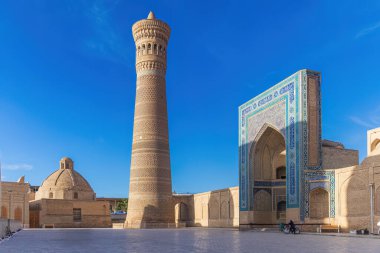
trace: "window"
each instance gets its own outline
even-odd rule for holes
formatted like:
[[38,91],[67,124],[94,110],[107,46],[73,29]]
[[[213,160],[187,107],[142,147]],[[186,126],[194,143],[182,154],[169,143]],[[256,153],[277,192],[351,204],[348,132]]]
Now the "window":
[[73,221],[77,221],[77,222],[81,221],[81,209],[79,208],[74,208],[73,211]]
[[76,192],[74,192],[74,199],[78,199],[78,193]]
[[276,169],[276,179],[286,179],[286,167],[282,166]]
[[49,194],[49,198],[52,199],[53,197],[53,193],[51,191]]

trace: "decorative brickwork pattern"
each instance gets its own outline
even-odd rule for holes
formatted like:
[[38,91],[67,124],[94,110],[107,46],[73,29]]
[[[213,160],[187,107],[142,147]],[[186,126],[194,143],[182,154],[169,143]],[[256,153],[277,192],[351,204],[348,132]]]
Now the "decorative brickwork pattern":
[[320,135],[319,126],[320,126],[319,119],[320,121],[319,114],[319,76],[309,76],[308,79],[308,133],[309,131],[308,138],[308,166],[320,166],[320,149],[319,151],[320,145]]
[[152,12],[147,19],[139,21],[133,25],[132,29],[136,47],[136,67],[137,79],[134,124],[130,177],[129,202],[125,227],[139,228],[152,226],[167,225],[174,222],[174,209],[172,205],[172,192],[170,164],[166,96],[166,83],[165,79],[166,67],[166,49],[170,34],[170,28],[166,23],[155,19]]

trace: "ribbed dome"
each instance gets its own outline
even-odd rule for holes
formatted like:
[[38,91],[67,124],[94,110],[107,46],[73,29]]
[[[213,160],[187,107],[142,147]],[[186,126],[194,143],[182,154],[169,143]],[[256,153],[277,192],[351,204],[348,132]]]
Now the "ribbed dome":
[[36,199],[48,198],[53,199],[79,199],[84,200],[95,199],[95,194],[92,188],[85,178],[79,173],[74,170],[74,162],[69,158],[65,157],[60,160],[60,169],[55,171],[45,179],[36,194]]
[[40,189],[43,188],[49,188],[53,189],[54,188],[64,190],[90,191],[94,191],[93,190],[89,184],[83,177],[82,175],[72,169],[58,169],[58,170],[54,172],[44,180],[42,184]]

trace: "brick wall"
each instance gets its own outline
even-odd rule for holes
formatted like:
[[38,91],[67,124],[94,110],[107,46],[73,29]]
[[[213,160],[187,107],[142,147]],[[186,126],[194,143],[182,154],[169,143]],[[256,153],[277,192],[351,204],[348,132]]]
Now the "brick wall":
[[331,147],[322,147],[322,163],[323,169],[334,169],[347,167],[351,166],[358,165],[359,159],[359,154],[357,150],[342,149]]

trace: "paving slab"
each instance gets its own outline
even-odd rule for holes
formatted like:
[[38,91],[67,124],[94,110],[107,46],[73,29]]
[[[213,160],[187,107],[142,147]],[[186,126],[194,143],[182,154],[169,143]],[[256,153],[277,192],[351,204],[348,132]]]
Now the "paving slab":
[[138,230],[94,229],[56,229],[24,230],[16,234],[11,239],[0,242],[0,253],[24,253],[43,253],[56,252],[85,253],[110,252],[114,253],[125,252],[151,252],[156,253],[163,252],[167,253],[174,252],[225,252],[238,253],[253,252],[264,253],[279,252],[284,253],[307,252],[340,253],[363,252],[369,253],[374,252],[380,252],[380,241],[369,238],[341,237],[333,236],[322,236],[310,234],[290,235],[279,233],[267,233],[226,229],[219,229],[185,228],[183,229],[160,229]]

